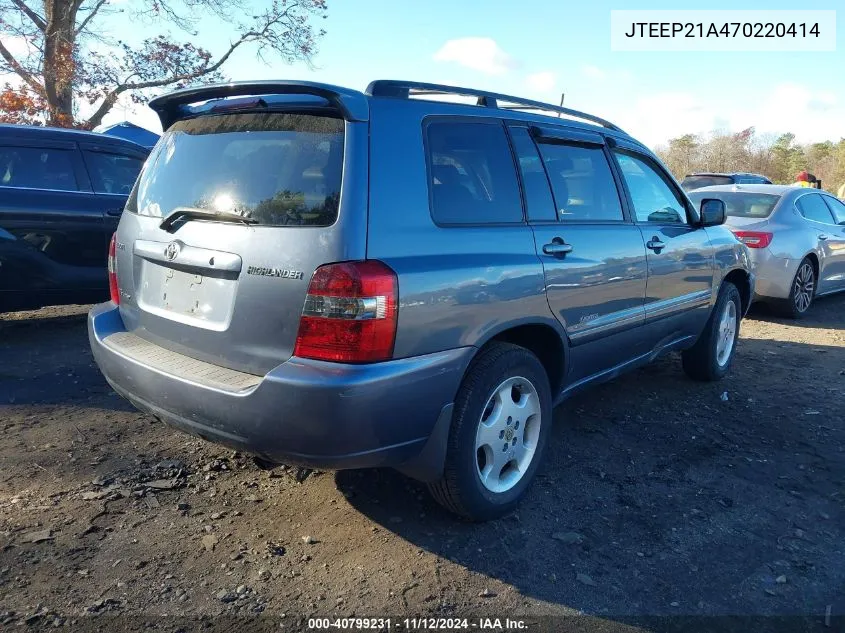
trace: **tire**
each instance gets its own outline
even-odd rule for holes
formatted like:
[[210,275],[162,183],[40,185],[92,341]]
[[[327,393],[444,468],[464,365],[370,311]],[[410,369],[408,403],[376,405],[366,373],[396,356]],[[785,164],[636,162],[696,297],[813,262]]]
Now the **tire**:
[[736,342],[738,338],[742,312],[740,295],[736,287],[731,282],[723,282],[716,303],[702,333],[694,346],[682,353],[682,362],[684,370],[691,379],[702,381],[716,381],[722,379],[728,372],[736,351]]
[[782,316],[793,319],[800,319],[808,312],[815,295],[817,283],[815,269],[810,258],[806,257],[801,261],[792,282],[788,299],[777,302],[774,306],[777,312]]
[[[451,512],[474,521],[486,521],[505,515],[513,510],[525,494],[536,473],[546,447],[552,423],[552,403],[548,377],[538,358],[526,349],[512,344],[495,342],[483,348],[470,365],[458,391],[448,441],[443,476],[428,487],[435,500]],[[520,397],[515,403],[513,395]],[[529,411],[536,412],[523,417]]]

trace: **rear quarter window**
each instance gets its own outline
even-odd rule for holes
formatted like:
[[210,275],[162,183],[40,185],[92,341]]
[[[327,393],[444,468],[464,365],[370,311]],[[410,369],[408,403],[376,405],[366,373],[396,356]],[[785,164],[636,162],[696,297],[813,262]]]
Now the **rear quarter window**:
[[503,125],[499,122],[431,121],[426,127],[426,144],[428,156],[428,175],[432,216],[436,223],[445,225],[514,223],[523,221],[521,198],[513,158]]
[[845,224],[845,204],[838,199],[828,196],[824,196],[824,200],[827,204],[834,216],[836,223],[841,225]]
[[814,194],[803,195],[796,201],[796,205],[800,212],[806,219],[823,224],[835,224],[833,216],[829,208],[820,194]]
[[336,222],[339,206],[344,144],[344,120],[335,117],[288,113],[244,113],[202,117],[177,122],[166,132],[149,157],[127,205],[127,210],[143,215],[166,217],[176,209],[187,208],[238,214],[255,219],[259,225],[288,226],[327,226]]
[[135,157],[119,154],[85,150],[83,155],[96,193],[103,193],[125,195],[129,194],[140,171],[143,161]]

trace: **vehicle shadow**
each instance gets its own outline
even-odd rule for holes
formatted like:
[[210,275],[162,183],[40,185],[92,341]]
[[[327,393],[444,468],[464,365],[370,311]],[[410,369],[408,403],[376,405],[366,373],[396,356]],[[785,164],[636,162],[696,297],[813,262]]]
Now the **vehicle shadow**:
[[[842,589],[845,585],[845,437],[841,406],[845,399],[845,347],[742,338],[732,373],[720,383],[696,383],[685,378],[675,355],[571,398],[555,410],[555,425],[543,469],[516,513],[486,524],[467,524],[441,509],[425,493],[425,487],[392,471],[349,471],[336,474],[336,484],[355,509],[416,546],[465,567],[469,571],[510,585],[527,598],[621,622],[637,623],[640,616],[660,616],[665,630],[676,616],[821,614],[832,603],[834,615],[845,613]],[[793,621],[783,620],[783,630],[811,630]],[[677,630],[693,630],[695,622],[680,618]],[[711,621],[712,630],[732,630],[728,623]],[[842,327],[842,311],[826,327]],[[763,630],[759,620],[752,627],[745,621],[745,630]]]
[[98,407],[116,410],[132,410],[130,405],[119,397],[104,397],[113,392],[95,365],[88,342],[86,323],[88,306],[63,306],[36,311],[5,314],[0,319],[0,405],[8,405],[88,405],[95,400]]
[[747,318],[755,320],[809,328],[820,327],[826,327],[839,328],[843,327],[841,320],[845,307],[845,292],[814,299],[813,303],[805,316],[800,319],[792,319],[779,315],[775,309],[768,304],[761,302],[753,304]]

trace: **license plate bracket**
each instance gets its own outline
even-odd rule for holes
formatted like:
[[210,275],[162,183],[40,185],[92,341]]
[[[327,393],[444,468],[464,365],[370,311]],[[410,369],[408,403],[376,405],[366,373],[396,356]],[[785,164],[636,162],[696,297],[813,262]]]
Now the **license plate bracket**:
[[161,305],[163,309],[183,314],[194,315],[200,311],[200,298],[203,275],[186,273],[170,269],[164,279]]

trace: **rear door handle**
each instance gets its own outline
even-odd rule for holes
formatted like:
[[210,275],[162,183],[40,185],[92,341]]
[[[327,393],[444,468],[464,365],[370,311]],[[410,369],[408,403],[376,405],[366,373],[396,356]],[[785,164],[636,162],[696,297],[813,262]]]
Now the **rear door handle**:
[[658,253],[665,248],[666,244],[660,240],[657,236],[653,236],[651,240],[646,243],[646,247],[652,250],[657,253]]
[[109,216],[116,217],[121,216],[123,210],[122,206],[121,208],[115,208],[107,209],[105,213]]
[[566,244],[562,238],[556,237],[551,241],[553,242],[544,245],[542,250],[546,255],[563,256],[573,251],[572,245]]

